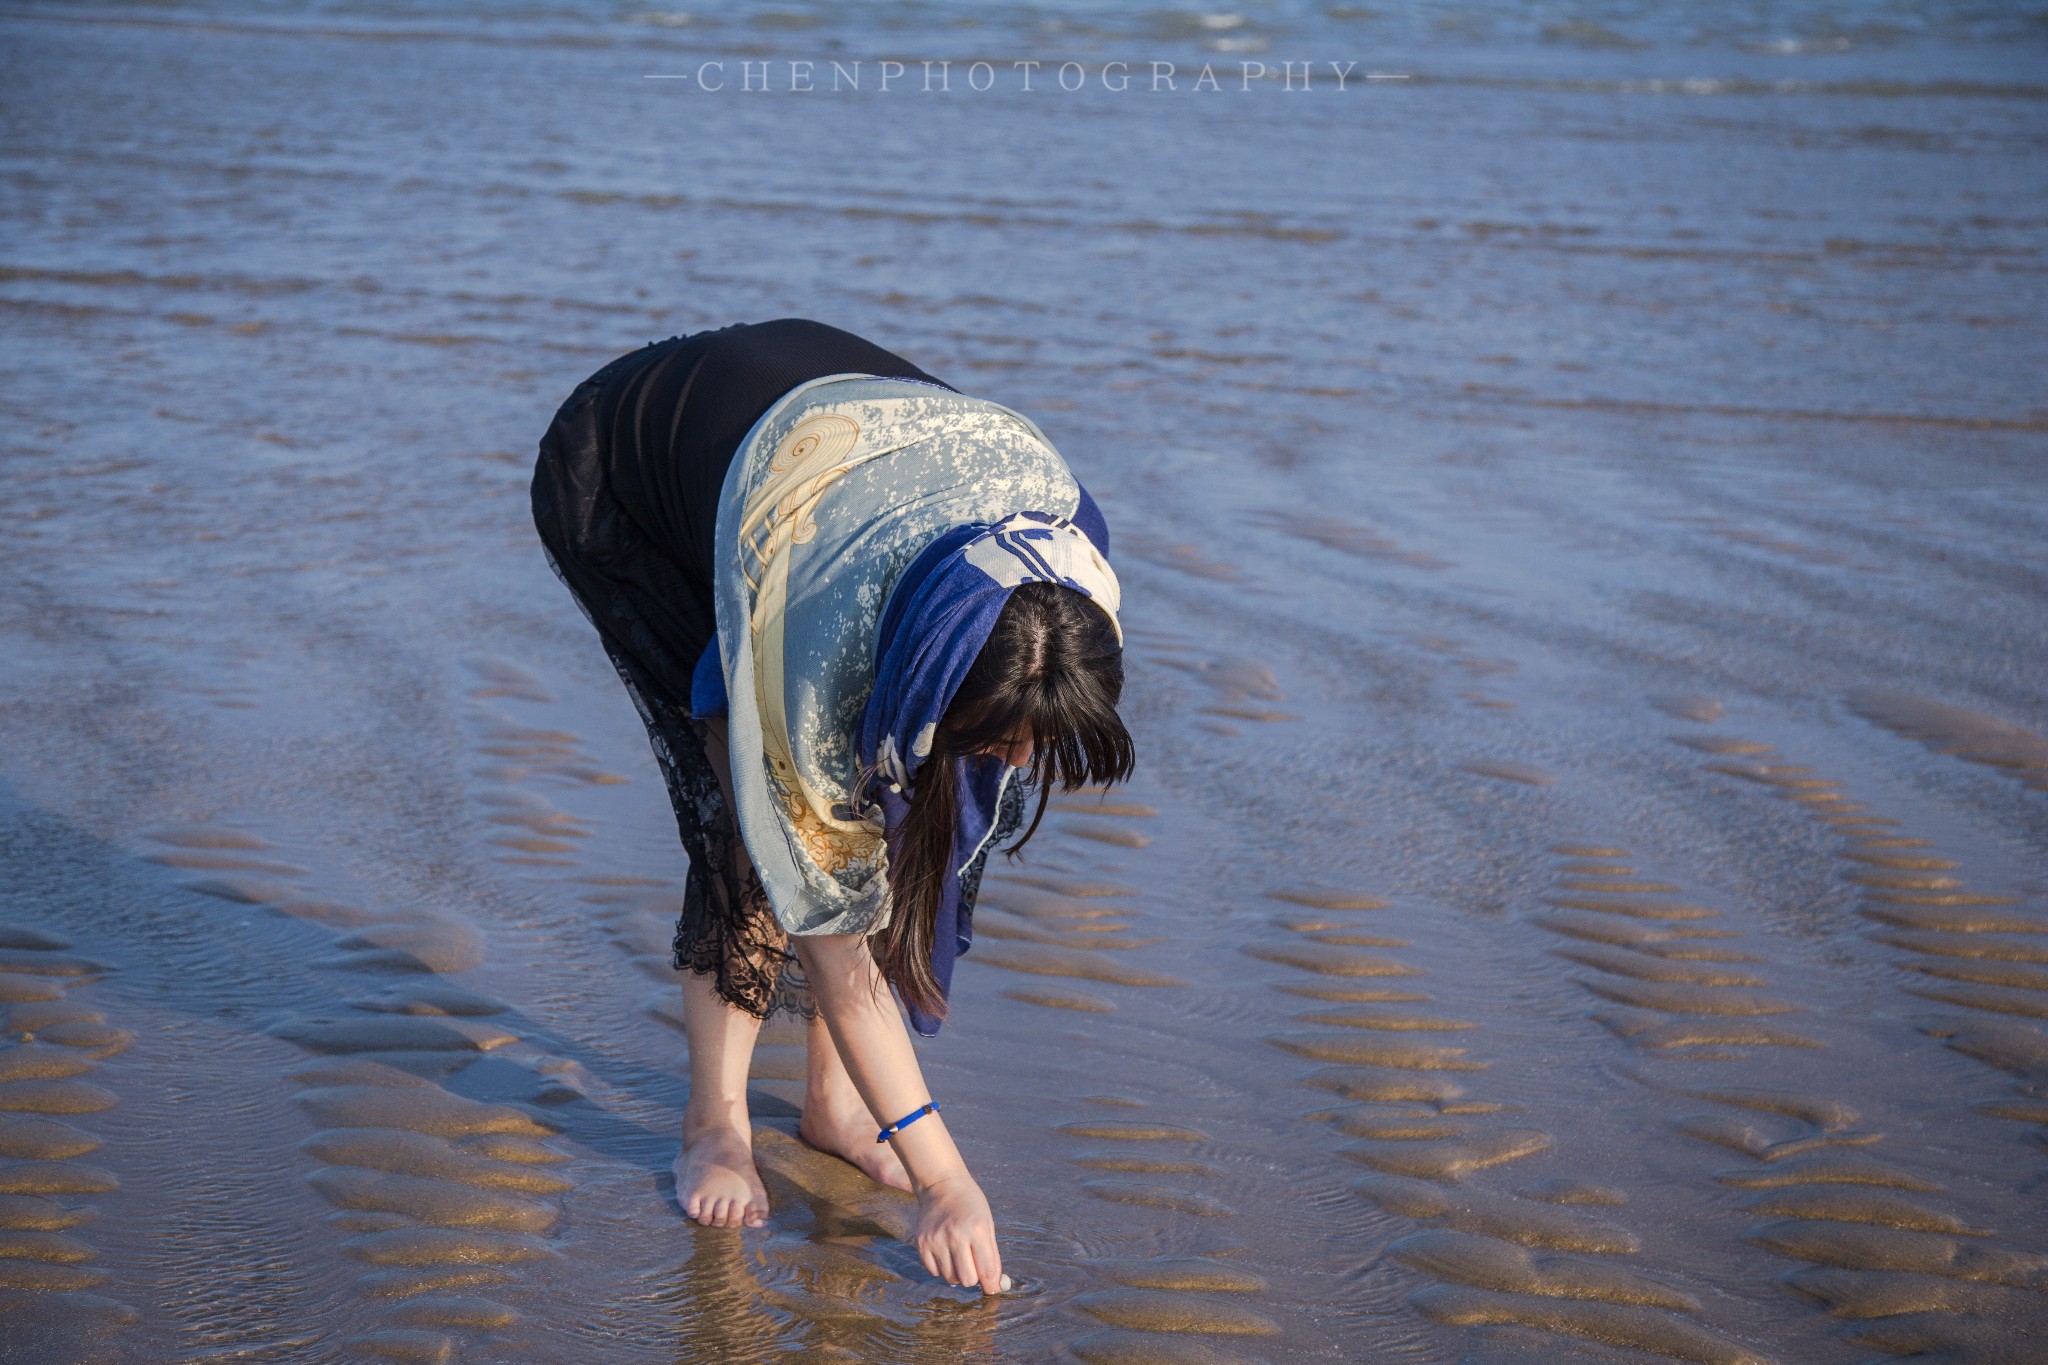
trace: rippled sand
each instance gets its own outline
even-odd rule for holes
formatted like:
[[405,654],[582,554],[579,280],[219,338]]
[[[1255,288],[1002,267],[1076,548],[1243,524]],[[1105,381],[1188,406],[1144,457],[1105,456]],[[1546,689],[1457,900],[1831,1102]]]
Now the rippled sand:
[[[5,16],[4,495],[0,822],[0,1359],[11,1361],[1350,1361],[2023,1362],[2048,1351],[2048,688],[2048,417],[2040,32],[1986,11],[1926,6],[1886,30],[1798,7],[1761,20],[1704,9],[1606,18],[1512,7],[1105,14],[1091,8],[714,12],[329,7],[295,14],[213,7],[34,8]],[[846,325],[1039,420],[1107,508],[1126,587],[1137,782],[1059,800],[1029,855],[992,873],[930,1079],[997,1209],[1015,1293],[985,1304],[929,1280],[906,1242],[915,1206],[796,1140],[803,1035],[778,1021],[755,1060],[756,1152],[777,1211],[758,1233],[693,1229],[667,1184],[684,1090],[680,1003],[666,953],[684,866],[639,723],[531,535],[524,480],[552,406],[598,363],[649,338],[787,314]],[[1350,60],[1410,80],[1315,94],[723,96],[648,79],[691,61],[955,57]]]

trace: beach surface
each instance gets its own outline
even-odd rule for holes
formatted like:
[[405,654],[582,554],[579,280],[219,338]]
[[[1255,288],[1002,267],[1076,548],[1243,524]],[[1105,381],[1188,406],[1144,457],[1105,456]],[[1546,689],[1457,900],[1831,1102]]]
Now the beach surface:
[[[1265,6],[1218,12],[933,4],[706,8],[219,3],[9,6],[0,16],[0,363],[0,1022],[0,1361],[1297,1362],[2019,1363],[2048,1353],[2048,404],[2048,26],[2001,6]],[[910,1204],[796,1141],[802,1033],[778,1020],[756,1058],[757,1150],[776,1213],[747,1234],[689,1226],[668,1183],[686,1085],[671,932],[685,866],[643,728],[531,531],[526,480],[554,405],[607,359],[668,335],[791,315],[844,326],[1038,422],[1106,509],[1124,589],[1136,781],[1060,801],[1024,855],[992,866],[944,1034],[920,1046],[934,1094],[996,1209],[1014,1293],[989,1302],[931,1281],[908,1244]]]

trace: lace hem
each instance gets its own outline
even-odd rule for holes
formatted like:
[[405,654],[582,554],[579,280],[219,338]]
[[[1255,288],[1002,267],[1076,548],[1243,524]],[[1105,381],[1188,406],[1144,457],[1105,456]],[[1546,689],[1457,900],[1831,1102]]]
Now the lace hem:
[[746,852],[734,817],[706,750],[706,726],[679,708],[640,689],[626,663],[614,655],[613,662],[644,721],[677,818],[679,835],[690,860],[684,896],[672,946],[676,969],[713,976],[719,998],[763,1021],[785,1011],[815,1018],[816,1006]]
[[[728,1004],[764,1022],[780,1012],[815,1018],[816,1005],[746,853],[734,816],[705,748],[706,726],[673,701],[600,629],[599,634],[609,659],[643,721],[675,815],[680,840],[688,860],[684,895],[671,950],[676,969],[712,976],[717,995]],[[548,548],[547,561],[595,626],[595,616]]]

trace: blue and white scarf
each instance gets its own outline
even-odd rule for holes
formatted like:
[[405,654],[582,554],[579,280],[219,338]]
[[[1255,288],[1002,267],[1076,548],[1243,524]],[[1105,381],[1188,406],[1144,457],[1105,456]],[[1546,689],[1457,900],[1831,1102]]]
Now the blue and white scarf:
[[[871,933],[887,910],[886,847],[891,793],[876,772],[906,788],[938,721],[1012,589],[1024,580],[1066,581],[1117,614],[1115,579],[1099,549],[1074,523],[1099,523],[1099,515],[1041,431],[1025,417],[999,405],[912,381],[832,375],[791,390],[749,432],[727,474],[717,521],[717,641],[729,706],[729,739],[740,832],[780,924],[790,934]],[[962,811],[960,868],[986,841],[996,805],[976,798],[976,812]],[[959,933],[941,933],[945,953],[958,952]],[[1003,764],[986,764],[1000,794]]]

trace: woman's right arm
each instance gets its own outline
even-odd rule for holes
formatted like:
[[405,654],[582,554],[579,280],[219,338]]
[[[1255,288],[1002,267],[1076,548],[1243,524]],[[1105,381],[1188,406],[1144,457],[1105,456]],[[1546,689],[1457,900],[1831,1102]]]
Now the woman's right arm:
[[[890,991],[862,934],[794,936],[790,938],[838,1051],[879,1128],[919,1109],[931,1099],[914,1050]],[[920,1213],[916,1247],[927,1270],[954,1285],[978,1284],[987,1295],[1000,1292],[1002,1273],[991,1211],[938,1113],[925,1115],[889,1139],[917,1190]]]

